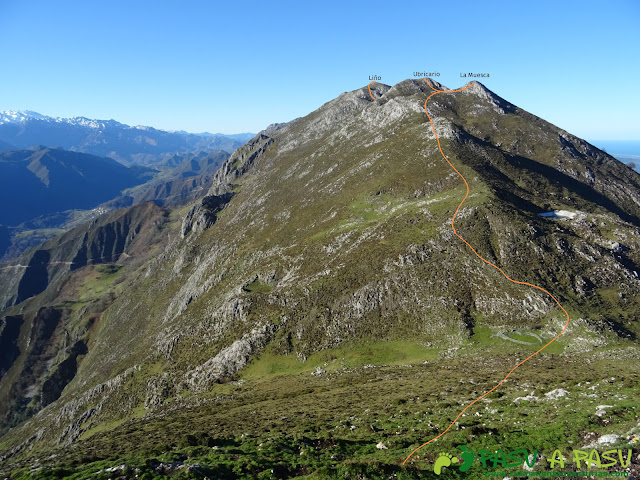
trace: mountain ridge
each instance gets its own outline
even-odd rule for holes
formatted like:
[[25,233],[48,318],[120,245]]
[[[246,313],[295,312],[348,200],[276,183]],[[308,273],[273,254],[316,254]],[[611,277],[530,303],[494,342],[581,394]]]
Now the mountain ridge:
[[203,151],[223,150],[230,153],[254,135],[248,134],[198,134],[183,132],[173,132],[146,126],[130,126],[114,120],[95,120],[84,117],[62,118],[50,117],[33,112],[0,111],[0,144],[15,149],[24,149],[36,145],[56,146],[64,149],[108,157],[127,165],[149,165],[163,160],[176,153],[192,153]]
[[[24,211],[19,224],[9,224],[3,231],[0,240],[0,260],[7,260],[15,257],[24,251],[62,232],[109,211],[149,201],[159,205],[177,208],[205,195],[216,171],[229,154],[223,151],[201,152],[197,154],[176,154],[155,167],[162,170],[152,170],[146,167],[125,167],[111,159],[98,157],[39,146],[20,152],[11,151],[0,154],[0,158],[11,158],[22,155],[27,163],[26,169],[39,183],[28,188],[29,184],[21,183],[20,195],[14,195],[10,189],[4,188],[2,198],[9,204],[25,205],[25,199],[30,201],[37,197],[38,187],[45,187],[46,205],[54,212],[44,210],[40,203],[33,203],[30,208]],[[97,170],[101,161],[121,171],[115,183],[109,181],[109,177],[102,168],[99,180],[100,189],[92,188],[90,194],[79,199],[73,196],[74,187],[88,180],[85,175],[73,181],[77,172]],[[82,161],[56,172],[54,180],[50,183],[51,168],[43,164],[51,154],[55,157],[49,160],[57,166],[58,161],[69,156]],[[64,185],[72,184],[66,189],[69,202],[63,205],[55,203],[55,192],[59,190],[61,181]],[[0,169],[7,184],[15,185],[19,179],[15,171],[6,171],[0,159]],[[123,183],[122,179],[131,177],[131,182]],[[5,240],[4,235],[9,235],[9,241]]]
[[243,140],[255,136],[255,134],[247,132],[232,134],[215,133],[205,132],[190,132],[183,130],[171,130],[141,125],[131,125],[120,122],[113,119],[92,119],[84,116],[64,117],[55,117],[28,110],[20,110],[16,111],[8,110],[0,110],[0,124],[13,123],[24,123],[30,120],[44,120],[57,123],[67,123],[73,125],[87,126],[91,128],[103,128],[108,125],[124,127],[129,129],[150,130],[154,130],[185,135],[214,136],[221,136]]
[[[174,235],[148,263],[120,274],[128,278],[126,288],[106,287],[110,300],[92,303],[96,329],[80,330],[75,322],[87,320],[76,305],[75,318],[61,309],[73,306],[58,299],[51,287],[2,313],[8,318],[29,311],[34,339],[42,318],[58,315],[57,327],[79,342],[89,330],[86,355],[64,346],[78,368],[54,389],[61,396],[46,405],[38,402],[38,384],[30,398],[33,417],[11,417],[3,441],[4,457],[17,464],[55,452],[60,462],[122,457],[134,451],[146,456],[201,445],[256,445],[256,452],[283,433],[314,437],[307,442],[360,440],[384,439],[399,458],[430,429],[417,423],[424,410],[457,410],[457,401],[441,392],[463,383],[448,370],[453,364],[474,366],[473,376],[487,378],[533,348],[504,339],[525,329],[544,340],[556,335],[562,325],[553,304],[545,295],[506,284],[499,273],[486,269],[450,231],[451,215],[466,191],[441,157],[423,107],[431,90],[426,81],[407,80],[392,86],[372,85],[373,101],[366,86],[339,96],[302,118],[268,127],[226,159],[213,178],[207,196],[177,213],[168,227]],[[444,152],[469,181],[471,194],[456,219],[457,227],[480,254],[516,278],[548,288],[577,319],[538,365],[561,365],[562,374],[583,364],[600,369],[599,359],[615,354],[631,367],[637,357],[640,247],[640,191],[638,174],[589,144],[478,86],[474,91],[435,96],[428,106]],[[85,294],[93,274],[87,265],[76,271],[72,287]],[[398,403],[361,392],[387,388],[398,390]],[[566,426],[573,441],[583,441],[583,424]],[[506,386],[508,404],[495,399],[502,410],[513,402],[518,386]],[[560,209],[576,214],[559,220],[539,214]],[[281,407],[288,402],[300,406],[299,415],[282,415]],[[42,378],[52,376],[61,363],[41,364]],[[415,393],[436,376],[440,382],[430,394]],[[0,393],[10,396],[11,381],[0,379]],[[369,427],[358,419],[383,426],[385,437]],[[515,433],[524,428],[520,416],[510,421]],[[418,353],[409,360],[392,348]],[[586,380],[590,374],[580,370],[572,380]],[[332,408],[310,402],[318,395]],[[195,428],[213,433],[210,437],[194,435]],[[478,434],[485,431],[475,424],[468,427]],[[393,469],[393,458],[379,461]]]
[[88,154],[41,146],[37,146],[24,150],[12,150],[0,153],[0,204],[4,206],[0,215],[0,223],[7,225],[16,225],[40,215],[73,208],[92,208],[118,194],[123,189],[141,183],[145,177],[149,177],[149,172],[139,168],[129,168],[112,159]]

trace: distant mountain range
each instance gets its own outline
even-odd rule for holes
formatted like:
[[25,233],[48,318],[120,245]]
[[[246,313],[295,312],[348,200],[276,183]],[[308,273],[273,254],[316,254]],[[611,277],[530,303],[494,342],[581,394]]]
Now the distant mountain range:
[[[227,152],[219,150],[207,153],[203,152],[196,154],[183,154],[175,155],[169,159],[165,165],[176,165],[172,168],[163,171],[152,179],[139,186],[124,191],[122,196],[113,201],[114,208],[132,205],[148,201],[152,201],[159,205],[175,207],[185,205],[205,195],[211,186],[215,173],[230,156]],[[106,206],[112,206],[110,201]]]
[[83,117],[55,118],[31,111],[0,111],[0,260],[11,258],[53,236],[111,210],[137,204],[144,201],[153,201],[159,205],[179,206],[194,200],[207,191],[214,173],[231,152],[254,136],[251,132],[227,135],[204,132],[195,135],[184,131],[166,131],[144,126],[133,127],[113,120],[96,120]]
[[140,166],[127,167],[111,159],[77,152],[39,146],[25,150],[0,152],[0,260],[10,259],[54,236],[112,210],[151,201],[158,205],[175,207],[184,205],[205,195],[211,185],[216,171],[230,155],[222,150],[192,154],[175,154],[153,169]]
[[111,159],[78,152],[72,152],[59,149],[40,146],[23,150],[0,152],[0,224],[15,225],[38,216],[73,208],[80,209],[91,208],[118,195],[124,189],[142,183],[151,177],[152,170],[143,167],[129,168]]
[[149,165],[162,160],[178,152],[187,153],[220,150],[230,153],[255,135],[250,133],[243,133],[230,135],[205,133],[195,134],[179,131],[165,131],[146,126],[131,126],[112,120],[96,120],[83,117],[63,118],[56,118],[29,111],[0,111],[0,150],[23,149],[36,145],[53,146],[75,151],[111,158],[127,165]]

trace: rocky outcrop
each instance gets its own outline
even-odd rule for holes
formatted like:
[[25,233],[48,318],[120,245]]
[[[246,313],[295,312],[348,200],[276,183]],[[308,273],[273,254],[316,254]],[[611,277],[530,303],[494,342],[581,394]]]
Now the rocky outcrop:
[[[54,339],[67,312],[61,309],[42,306],[32,318],[9,316],[2,319],[5,326],[2,337],[7,326],[12,326],[12,331],[7,332],[14,340],[6,345],[13,350],[12,363],[7,367],[20,368],[16,373],[14,382],[9,389],[6,384],[0,383],[0,431],[32,415],[39,408],[30,402],[39,395],[40,388],[49,367],[54,361],[57,351],[58,344]],[[21,343],[16,335],[16,328],[29,328],[29,334]],[[16,366],[15,361],[18,357],[15,353],[22,355],[22,361]]]
[[209,195],[203,198],[200,203],[191,208],[183,220],[181,232],[183,239],[190,231],[199,232],[205,230],[214,224],[216,220],[216,214],[222,210],[231,200],[234,194],[233,192],[229,192],[219,195]]
[[54,371],[44,382],[41,389],[41,405],[43,408],[59,398],[67,384],[73,379],[76,374],[78,366],[78,357],[88,352],[86,344],[82,341],[77,341],[69,350],[69,352],[65,359],[56,366]]
[[226,378],[234,374],[244,367],[254,355],[262,349],[273,335],[276,329],[274,325],[263,325],[255,328],[240,339],[234,342],[228,347],[221,350],[217,355],[201,365],[186,373],[187,382],[188,386],[194,390],[199,392],[208,390],[214,383],[220,383]]
[[266,151],[267,147],[273,143],[273,138],[262,132],[233,153],[220,168],[215,175],[208,193],[202,200],[191,208],[183,220],[181,231],[183,238],[190,232],[200,232],[207,229],[215,223],[217,213],[222,210],[234,195],[235,180],[252,169],[257,159]]

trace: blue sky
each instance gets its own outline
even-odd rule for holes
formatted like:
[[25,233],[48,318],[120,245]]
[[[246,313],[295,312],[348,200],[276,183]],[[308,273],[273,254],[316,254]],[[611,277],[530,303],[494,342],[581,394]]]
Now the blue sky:
[[165,128],[230,133],[260,130],[270,124],[303,116],[343,92],[366,85],[370,74],[382,75],[382,83],[393,84],[410,77],[415,70],[439,70],[441,83],[453,89],[466,82],[458,74],[467,71],[489,72],[491,76],[483,83],[502,97],[584,138],[640,140],[640,97],[637,86],[640,75],[640,1],[632,0],[589,1],[556,1],[360,2],[291,2],[139,1],[0,0],[0,66],[0,109],[28,109],[54,116],[83,116]]

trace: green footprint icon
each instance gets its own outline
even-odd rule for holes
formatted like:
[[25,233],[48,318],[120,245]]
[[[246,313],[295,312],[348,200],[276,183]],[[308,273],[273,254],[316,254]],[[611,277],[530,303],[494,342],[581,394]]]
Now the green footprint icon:
[[459,467],[459,471],[466,472],[472,465],[476,458],[476,455],[474,451],[465,446],[461,446],[460,449],[462,452],[461,457],[464,463]]
[[434,465],[434,473],[437,475],[441,475],[442,469],[449,466],[453,463],[458,463],[458,457],[452,457],[452,455],[447,453],[440,453],[439,456]]

